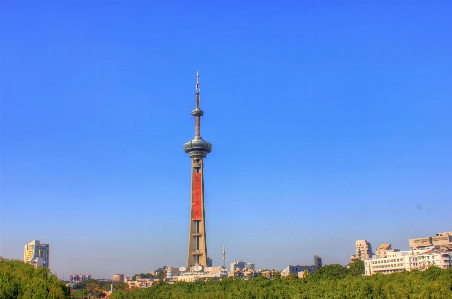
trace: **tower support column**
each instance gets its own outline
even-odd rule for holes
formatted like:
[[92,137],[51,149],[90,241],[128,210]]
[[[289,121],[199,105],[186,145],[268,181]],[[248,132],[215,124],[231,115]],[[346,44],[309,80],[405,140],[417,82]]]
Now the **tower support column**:
[[207,266],[207,247],[206,240],[204,202],[204,191],[203,168],[203,159],[192,158],[192,183],[190,223],[189,240],[188,253],[187,268],[197,265]]

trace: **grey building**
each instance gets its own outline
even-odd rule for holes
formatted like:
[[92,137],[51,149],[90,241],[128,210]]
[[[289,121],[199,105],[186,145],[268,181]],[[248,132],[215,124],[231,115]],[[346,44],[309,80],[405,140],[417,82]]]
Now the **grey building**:
[[314,264],[312,265],[290,265],[283,270],[281,272],[281,276],[285,277],[292,274],[299,275],[297,276],[302,277],[305,270],[309,273],[312,274],[318,269],[322,267],[322,261],[320,257],[316,255],[314,257]]

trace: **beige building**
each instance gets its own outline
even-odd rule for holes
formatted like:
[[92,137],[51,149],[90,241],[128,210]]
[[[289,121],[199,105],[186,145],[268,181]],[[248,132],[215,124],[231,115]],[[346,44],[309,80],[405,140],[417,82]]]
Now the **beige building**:
[[224,277],[227,277],[227,273],[226,269],[222,266],[214,267],[204,267],[200,266],[199,271],[182,272],[177,275],[172,275],[172,282],[192,282],[200,280],[218,280]]
[[410,248],[416,249],[419,248],[428,247],[433,245],[432,242],[431,237],[427,237],[425,238],[419,238],[411,239],[409,240]]
[[173,281],[176,282],[192,282],[200,280],[218,280],[224,277],[227,277],[227,273],[225,269],[223,271],[213,272],[184,272],[177,276],[173,276]]
[[351,255],[350,260],[352,261],[358,259],[364,260],[363,261],[372,257],[372,250],[371,245],[368,241],[364,240],[357,240],[356,242],[355,255]]
[[124,274],[114,274],[113,277],[113,282],[123,282],[125,281],[125,277]]
[[404,270],[409,271],[415,269],[420,270],[424,270],[431,266],[437,266],[443,269],[447,269],[451,267],[451,252],[446,252],[435,249],[435,246],[423,249],[414,249],[407,251],[386,252],[386,257],[380,257],[379,255],[375,255],[372,259],[368,259],[364,261],[365,269],[365,275],[372,275],[378,273],[387,274],[404,271]]
[[392,249],[390,243],[384,243],[386,244],[381,244],[377,247],[376,251],[376,255],[382,258],[384,258],[386,257],[388,253],[390,253],[395,252],[400,250],[396,249]]
[[255,264],[250,262],[245,262],[242,260],[241,260],[234,262],[230,263],[230,271],[229,275],[233,276],[235,274],[233,273],[240,272],[246,270],[255,270]]
[[423,248],[431,246],[444,247],[451,249],[452,249],[452,231],[447,232],[439,233],[438,233],[434,236],[428,237],[409,239],[410,248],[417,249]]
[[50,250],[49,248],[49,244],[41,244],[39,240],[34,240],[23,246],[25,247],[24,248],[24,263],[32,264],[35,268],[41,266],[49,268],[49,254]]
[[448,231],[450,232],[437,233],[435,236],[432,236],[432,240],[433,246],[443,247],[447,247],[450,249],[452,249],[452,231]]
[[127,284],[130,289],[142,289],[146,288],[151,287],[154,282],[154,279],[149,279],[146,278],[142,279],[137,279],[134,281],[126,281]]

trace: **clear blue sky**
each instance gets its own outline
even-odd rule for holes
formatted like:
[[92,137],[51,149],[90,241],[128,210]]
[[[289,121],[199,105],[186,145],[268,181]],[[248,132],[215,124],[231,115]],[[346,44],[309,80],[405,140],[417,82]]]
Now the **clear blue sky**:
[[97,278],[111,278],[114,273],[131,274],[153,270],[165,264],[181,266],[186,264],[190,198],[190,159],[181,146],[194,137],[195,74],[198,67],[201,85],[202,137],[213,144],[213,151],[205,160],[206,223],[209,255],[216,265],[222,264],[221,251],[225,244],[228,263],[240,259],[256,263],[257,268],[283,269],[289,264],[311,264],[316,253],[327,263],[347,263],[357,239],[367,239],[374,247],[387,242],[400,249],[409,249],[408,239],[452,230],[451,209],[452,195],[452,1],[90,1],[4,1],[0,3],[1,187],[0,218],[0,256],[22,259],[23,245],[34,239],[51,244],[51,269],[61,277],[74,273],[88,273]]

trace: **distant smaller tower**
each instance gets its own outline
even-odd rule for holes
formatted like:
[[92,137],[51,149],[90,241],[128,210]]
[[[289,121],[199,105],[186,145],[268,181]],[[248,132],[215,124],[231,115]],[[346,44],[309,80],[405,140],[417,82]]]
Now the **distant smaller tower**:
[[223,258],[223,267],[225,267],[225,257],[226,255],[225,246],[223,246],[222,256]]
[[317,270],[318,269],[322,267],[322,260],[320,256],[316,255],[314,255],[314,264],[316,268],[317,266]]

